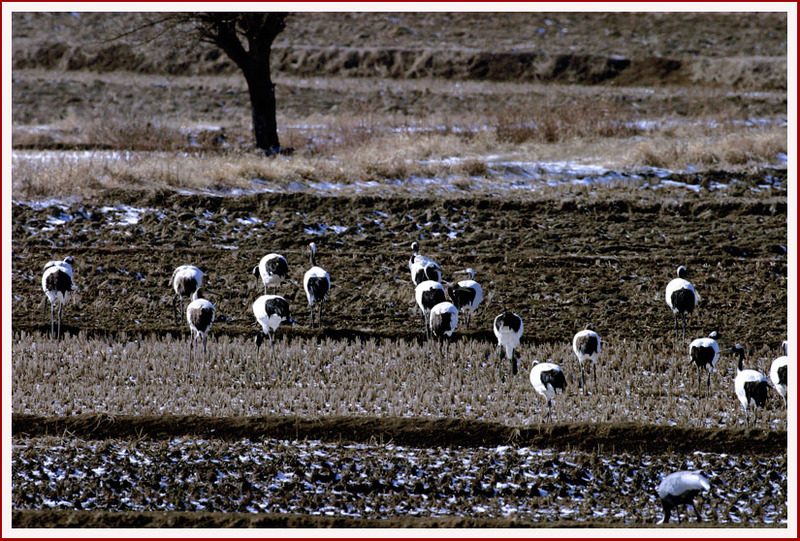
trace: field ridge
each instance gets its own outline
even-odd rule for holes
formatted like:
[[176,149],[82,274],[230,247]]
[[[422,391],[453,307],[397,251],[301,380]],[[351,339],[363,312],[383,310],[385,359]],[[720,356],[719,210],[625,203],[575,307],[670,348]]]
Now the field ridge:
[[[602,84],[646,86],[663,84],[720,86],[766,90],[787,90],[786,57],[713,58],[685,59],[654,56],[631,58],[593,54],[549,53],[535,50],[523,51],[434,50],[425,48],[276,46],[273,51],[272,64],[276,74],[299,76],[379,77],[397,79],[418,79],[425,78],[503,82],[507,81],[594,85]],[[102,72],[128,70],[139,73],[181,75],[212,75],[238,73],[238,68],[225,58],[214,62],[186,62],[167,64],[152,60],[132,45],[115,44],[93,51],[59,42],[49,42],[31,50],[15,52],[13,69],[47,69],[86,70]]]
[[519,428],[494,422],[451,418],[430,419],[398,417],[340,416],[308,418],[294,416],[218,417],[183,415],[169,415],[163,416],[88,414],[60,417],[51,417],[14,413],[12,417],[12,433],[14,437],[70,436],[85,439],[147,438],[160,439],[188,436],[213,439],[232,440],[267,438],[364,443],[382,443],[429,448],[440,447],[465,447],[513,445],[566,450],[605,451],[658,454],[672,452],[708,452],[752,454],[778,454],[786,452],[787,434],[785,430],[738,429],[709,429],[658,425],[587,423],[563,423]]
[[[12,523],[15,528],[40,528],[44,527],[67,528],[288,528],[614,528],[631,527],[620,520],[598,519],[593,522],[563,520],[558,522],[538,521],[511,518],[503,519],[448,516],[426,517],[404,517],[397,519],[374,519],[339,516],[318,516],[302,514],[280,513],[185,512],[159,512],[137,511],[117,512],[105,511],[37,510],[13,510]],[[742,527],[742,525],[684,521],[667,525],[672,528],[699,528]],[[637,527],[652,527],[643,523]]]

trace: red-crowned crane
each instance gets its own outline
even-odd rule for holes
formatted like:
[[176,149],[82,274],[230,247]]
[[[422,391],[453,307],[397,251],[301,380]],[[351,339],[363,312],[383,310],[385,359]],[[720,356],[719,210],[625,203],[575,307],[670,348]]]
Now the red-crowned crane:
[[[51,330],[50,337],[60,338],[63,307],[69,298],[74,288],[72,263],[73,265],[74,261],[72,257],[68,256],[64,260],[58,261],[50,261],[45,264],[42,279],[42,288],[51,308]],[[57,330],[56,332],[55,324],[57,318]],[[58,307],[56,311],[56,303],[58,303]]]
[[264,286],[264,295],[266,295],[268,286],[277,287],[281,284],[281,282],[288,279],[289,268],[286,258],[281,254],[271,253],[266,255],[262,258],[257,266],[253,268],[253,273],[256,277],[260,277]]
[[176,295],[173,300],[173,307],[177,324],[180,320],[180,313],[182,312],[183,298],[185,296],[190,298],[201,288],[204,274],[199,268],[191,265],[181,265],[174,270],[169,282],[169,287],[173,288]]
[[707,369],[707,396],[710,392],[710,382],[711,372],[716,363],[719,358],[720,350],[717,338],[719,337],[717,331],[712,331],[707,338],[699,338],[692,341],[689,347],[689,357],[691,362],[694,362],[698,370],[698,394],[700,394],[701,380],[701,375],[702,369]]
[[585,391],[584,361],[591,361],[595,387],[596,385],[596,363],[601,350],[601,340],[599,336],[593,329],[590,324],[585,329],[575,334],[572,345],[580,367],[580,381],[581,389]]
[[431,335],[438,340],[440,353],[441,353],[443,341],[448,338],[448,344],[458,324],[458,310],[451,302],[445,301],[434,306],[430,312],[430,327]]
[[466,323],[465,328],[469,329],[471,315],[478,307],[483,299],[483,291],[481,285],[474,280],[475,273],[472,268],[468,268],[462,271],[457,271],[457,273],[464,273],[468,275],[468,279],[460,281],[455,285],[449,285],[447,289],[449,297],[453,303],[466,317]]
[[[703,521],[700,513],[694,503],[694,499],[702,492],[710,490],[710,481],[699,471],[678,471],[666,476],[659,485],[656,490],[662,504],[664,515],[658,524],[668,523],[673,509],[680,505],[690,506],[694,509],[698,521]],[[676,513],[679,523],[680,515]]]
[[256,337],[256,343],[259,350],[265,336],[269,338],[270,342],[274,348],[275,333],[281,323],[293,323],[290,313],[289,305],[285,298],[275,295],[261,295],[252,305],[253,312],[256,319],[262,328],[262,332],[258,333]]
[[552,411],[552,401],[555,396],[556,392],[563,392],[566,387],[566,380],[561,368],[556,364],[548,362],[542,362],[535,361],[530,372],[530,379],[535,391],[546,399],[547,403],[547,411],[545,417],[545,421],[550,420]]
[[305,272],[303,283],[309,305],[311,317],[310,326],[314,328],[314,308],[317,307],[318,315],[318,327],[322,328],[322,305],[326,301],[331,284],[328,272],[316,265],[316,244],[312,241],[309,245],[311,268]]
[[412,255],[409,261],[409,269],[411,274],[412,280],[416,286],[426,280],[433,280],[441,283],[441,266],[430,258],[419,254],[419,243],[415,241],[411,245],[412,251]]
[[783,340],[784,355],[776,358],[771,364],[770,373],[770,378],[775,389],[781,396],[784,402],[784,408],[787,407],[788,381],[788,342]]
[[504,312],[494,318],[493,329],[494,333],[498,341],[499,355],[505,350],[505,358],[511,361],[512,369],[512,374],[516,375],[518,371],[517,357],[515,355],[515,350],[519,345],[524,326],[522,318],[517,314],[504,309]]
[[749,406],[753,405],[754,417],[753,425],[757,424],[757,416],[759,407],[763,408],[766,404],[769,388],[769,384],[765,376],[756,370],[750,369],[744,369],[745,348],[739,344],[732,347],[733,352],[738,355],[737,374],[734,381],[734,386],[736,394],[744,410],[746,418],[746,425],[749,429],[750,424],[749,417]]
[[445,289],[441,283],[433,280],[425,280],[415,287],[415,300],[421,311],[424,323],[426,338],[430,340],[430,326],[429,319],[432,308],[438,304],[446,301]]
[[215,318],[215,307],[211,302],[201,297],[201,293],[199,289],[193,293],[193,300],[188,305],[186,311],[186,315],[189,326],[192,333],[192,338],[190,344],[190,356],[192,351],[197,349],[198,342],[202,341],[204,358],[206,354],[206,349],[207,337]]
[[673,312],[675,320],[675,339],[678,340],[678,316],[680,315],[683,325],[683,340],[685,340],[686,329],[687,325],[687,316],[691,314],[701,299],[700,295],[696,291],[692,283],[687,280],[688,272],[685,266],[679,266],[677,270],[677,278],[670,281],[666,288],[666,303]]

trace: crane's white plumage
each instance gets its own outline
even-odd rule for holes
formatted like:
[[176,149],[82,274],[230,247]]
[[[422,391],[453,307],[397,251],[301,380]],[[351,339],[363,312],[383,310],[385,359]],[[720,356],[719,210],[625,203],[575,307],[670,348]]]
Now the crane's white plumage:
[[666,288],[666,300],[667,304],[674,314],[675,322],[675,333],[677,341],[678,329],[678,317],[680,314],[683,324],[683,338],[685,341],[686,325],[687,316],[691,314],[701,299],[691,282],[686,279],[688,271],[685,266],[680,266],[677,270],[678,277],[669,282]]
[[[49,301],[51,309],[51,336],[60,337],[62,315],[63,311],[63,307],[69,298],[74,288],[72,263],[74,262],[73,257],[69,256],[60,261],[50,261],[45,264],[42,279],[42,288],[47,300]],[[56,328],[56,319],[57,321],[57,331]]]
[[416,241],[412,243],[412,255],[409,261],[409,269],[415,286],[426,280],[433,280],[441,283],[441,267],[435,261],[428,257],[419,254],[419,245]]
[[664,515],[658,524],[666,523],[669,521],[672,509],[680,505],[691,506],[695,511],[698,521],[703,519],[694,503],[694,499],[698,494],[711,488],[709,480],[699,471],[679,471],[666,476],[662,481],[657,488],[657,493],[662,503]]
[[505,350],[505,357],[511,361],[512,365],[512,374],[516,375],[518,371],[517,360],[515,356],[515,350],[519,345],[524,326],[522,319],[518,314],[506,310],[494,319],[493,328],[494,333],[498,341],[498,347]]
[[256,341],[257,347],[260,347],[265,334],[274,345],[275,334],[280,324],[287,322],[292,323],[289,306],[285,298],[277,295],[261,295],[252,305],[253,312],[256,319],[262,328],[262,333],[257,334]]
[[555,396],[556,392],[563,392],[566,387],[566,380],[561,368],[556,364],[548,362],[540,363],[536,360],[530,372],[530,380],[535,391],[547,400],[547,410],[545,418],[548,421],[551,417],[552,401]]
[[720,350],[717,340],[718,336],[717,332],[713,331],[708,337],[695,339],[690,343],[689,350],[690,361],[694,362],[698,370],[698,392],[701,384],[701,373],[702,369],[707,369],[707,392],[710,392],[710,383],[711,371],[719,358]]
[[575,334],[573,341],[573,350],[579,362],[581,377],[581,388],[585,388],[584,365],[584,361],[591,361],[595,384],[596,382],[596,363],[601,350],[601,340],[598,334],[589,325],[587,328]]
[[66,273],[72,278],[73,276],[73,270],[72,265],[74,262],[73,256],[68,256],[62,260],[52,260],[47,262],[44,267],[45,271],[54,266],[58,266],[63,268]]
[[432,336],[438,339],[440,351],[445,338],[450,339],[458,324],[458,310],[451,302],[445,301],[434,306],[430,312],[430,320],[429,324]]
[[787,341],[783,341],[784,355],[776,358],[771,364],[770,373],[770,378],[772,383],[776,390],[781,396],[784,402],[784,408],[787,404],[788,384],[788,345]]
[[215,306],[209,301],[200,297],[200,291],[198,290],[193,293],[193,299],[186,308],[186,315],[189,326],[192,333],[192,338],[190,344],[190,353],[193,347],[196,351],[197,343],[202,340],[204,356],[206,352],[207,335],[214,321],[215,317]]
[[268,286],[276,287],[280,285],[282,281],[287,279],[289,271],[288,263],[285,257],[279,254],[271,253],[264,256],[253,270],[253,274],[260,277],[264,286],[264,293],[266,296]]
[[176,321],[178,321],[180,311],[178,305],[182,305],[184,296],[191,298],[202,286],[204,274],[199,268],[191,265],[181,265],[174,270],[169,282],[169,287],[173,288],[176,295],[173,302],[173,308],[175,313]]
[[316,264],[316,245],[312,241],[309,245],[311,268],[305,272],[303,283],[309,305],[311,317],[310,326],[314,328],[314,308],[317,307],[318,315],[318,326],[322,328],[322,305],[327,299],[331,284],[328,272],[324,269]]
[[749,414],[750,405],[753,407],[754,417],[754,425],[757,421],[758,407],[765,407],[768,394],[769,385],[765,376],[756,370],[750,369],[744,369],[743,365],[744,361],[745,353],[743,346],[737,344],[731,349],[739,356],[737,367],[737,374],[734,381],[734,386],[736,394],[744,410],[746,418],[746,426],[750,427]]
[[422,313],[426,334],[426,338],[430,338],[430,328],[429,319],[432,308],[438,304],[446,301],[445,289],[441,283],[433,280],[425,280],[415,287],[415,300]]
[[475,272],[471,267],[459,272],[468,274],[469,278],[458,282],[456,286],[450,285],[448,288],[448,293],[452,302],[466,317],[466,328],[469,328],[472,313],[478,308],[483,299],[483,290],[479,283],[474,280]]

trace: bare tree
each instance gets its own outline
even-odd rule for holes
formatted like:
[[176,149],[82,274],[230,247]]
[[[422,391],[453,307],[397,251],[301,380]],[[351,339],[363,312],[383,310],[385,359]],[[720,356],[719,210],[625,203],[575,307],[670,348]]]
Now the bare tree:
[[272,45],[275,39],[285,27],[287,13],[259,13],[251,12],[237,13],[224,12],[220,13],[195,13],[178,15],[192,23],[201,40],[211,43],[220,48],[241,70],[248,86],[252,112],[252,120],[256,147],[268,153],[276,153],[281,151],[277,130],[275,90],[270,71],[270,55]]
[[202,13],[187,13],[147,14],[143,14],[142,22],[131,28],[116,32],[111,41],[138,35],[141,43],[160,43],[169,46],[178,46],[178,40],[188,39],[210,43],[223,51],[243,73],[248,87],[251,105],[252,121],[256,147],[269,154],[280,153],[281,149],[277,131],[275,89],[271,78],[270,57],[273,42],[284,28],[288,14],[277,12],[222,12]]

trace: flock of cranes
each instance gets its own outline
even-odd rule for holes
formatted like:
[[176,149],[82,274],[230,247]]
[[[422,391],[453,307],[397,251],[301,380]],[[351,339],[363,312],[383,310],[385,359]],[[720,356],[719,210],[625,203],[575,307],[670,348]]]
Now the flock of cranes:
[[[409,270],[415,289],[415,299],[423,318],[426,337],[437,341],[440,352],[447,348],[461,318],[469,328],[471,317],[483,301],[483,289],[475,279],[475,271],[471,268],[456,272],[466,274],[469,278],[454,283],[442,282],[442,267],[432,259],[419,253],[419,242],[412,242]],[[707,371],[706,394],[710,394],[710,378],[712,370],[722,353],[732,353],[738,357],[737,372],[734,382],[735,391],[744,411],[746,426],[750,427],[750,410],[753,409],[753,423],[757,422],[759,409],[765,406],[770,385],[766,377],[756,370],[744,368],[745,349],[739,343],[722,351],[718,342],[722,340],[716,331],[707,337],[694,340],[689,344],[689,358],[698,368],[698,393],[702,392],[702,370]],[[201,295],[204,273],[196,266],[182,265],[174,270],[168,285],[175,291],[173,307],[177,323],[183,311],[192,334],[190,344],[190,355],[202,345],[205,354],[208,334],[215,319],[215,306]],[[290,280],[288,262],[284,256],[272,253],[263,257],[252,273],[263,282],[264,294],[256,299],[252,306],[253,314],[263,330],[255,336],[258,349],[266,337],[274,347],[276,331],[282,323],[294,323],[288,301],[282,296],[268,293],[268,288],[278,288],[282,282]],[[42,287],[51,308],[51,336],[60,337],[63,308],[74,288],[71,256],[63,260],[46,262],[42,278]],[[310,312],[310,326],[321,328],[323,323],[323,307],[331,287],[330,273],[316,263],[316,244],[312,242],[308,246],[311,267],[304,273],[303,284]],[[676,340],[679,332],[679,315],[685,336],[687,318],[692,314],[701,298],[688,278],[687,267],[679,266],[676,277],[666,286],[666,304],[674,312]],[[510,361],[512,374],[516,375],[518,370],[518,348],[524,327],[522,318],[504,307],[503,312],[494,318],[493,327],[500,355]],[[530,374],[531,386],[546,400],[547,408],[545,419],[551,419],[552,402],[556,394],[565,390],[566,382],[562,369],[555,363],[534,361]],[[601,350],[601,338],[590,326],[575,334],[572,346],[580,368],[579,387],[585,391],[586,383],[584,364],[588,362],[596,385],[596,368]],[[784,341],[784,355],[774,360],[770,372],[771,383],[786,404],[788,389],[787,377],[788,347]],[[190,300],[184,311],[184,297]]]
[[[415,288],[415,300],[422,314],[426,338],[438,340],[440,351],[452,336],[462,315],[468,329],[471,317],[483,301],[483,291],[471,267],[459,272],[469,277],[456,283],[442,283],[442,269],[433,259],[419,254],[419,243],[413,242],[409,269]],[[689,346],[689,358],[698,368],[698,392],[702,392],[702,370],[707,371],[706,394],[710,393],[710,374],[722,352],[734,353],[738,358],[734,389],[745,413],[746,426],[750,427],[750,408],[753,408],[753,423],[757,422],[758,412],[766,403],[769,387],[768,379],[756,370],[744,368],[745,350],[739,343],[723,351],[718,342],[722,340],[716,331],[706,337],[693,340]],[[252,273],[263,282],[264,292],[252,305],[253,315],[263,330],[255,336],[258,349],[267,337],[274,348],[275,334],[281,324],[293,322],[288,301],[282,296],[268,293],[268,287],[276,288],[289,279],[289,264],[284,256],[272,253],[263,257]],[[183,309],[184,297],[192,299],[185,308],[186,320],[191,330],[190,353],[202,344],[205,356],[207,337],[215,318],[215,305],[202,297],[201,290],[204,274],[199,268],[183,264],[174,270],[169,285],[175,292],[173,307],[177,322]],[[698,471],[678,471],[665,477],[656,489],[663,508],[662,524],[669,521],[673,509],[680,505],[692,506],[699,521],[702,517],[693,502],[697,494],[710,489],[709,480]],[[63,260],[46,262],[42,278],[42,287],[51,308],[51,336],[60,338],[63,307],[74,289],[72,256]],[[686,267],[680,266],[674,279],[666,286],[666,303],[674,314],[676,342],[678,338],[680,316],[684,341],[687,321],[701,298],[690,281]],[[322,328],[322,309],[331,287],[330,274],[316,263],[316,246],[313,242],[308,245],[311,266],[304,274],[303,285],[309,306],[311,327],[315,326]],[[510,361],[512,374],[518,373],[517,351],[524,328],[522,317],[505,308],[493,319],[493,329],[501,356]],[[546,400],[545,420],[551,419],[553,397],[566,388],[566,379],[560,365],[534,360],[529,377],[534,390]],[[586,389],[584,363],[589,363],[596,386],[596,367],[601,349],[601,338],[590,326],[574,335],[572,346],[580,368],[580,388]],[[782,398],[786,407],[788,388],[787,378],[788,344],[783,341],[784,355],[773,360],[770,371],[772,385]]]

